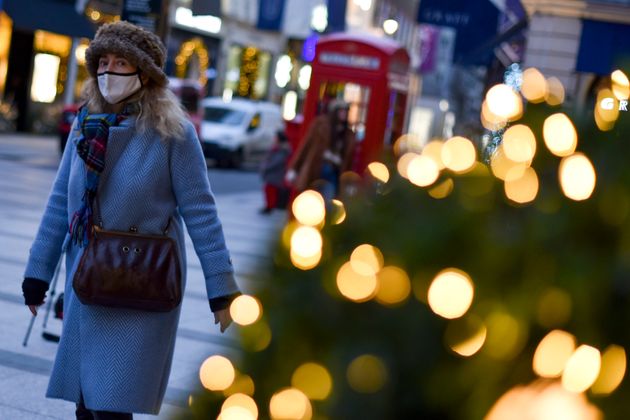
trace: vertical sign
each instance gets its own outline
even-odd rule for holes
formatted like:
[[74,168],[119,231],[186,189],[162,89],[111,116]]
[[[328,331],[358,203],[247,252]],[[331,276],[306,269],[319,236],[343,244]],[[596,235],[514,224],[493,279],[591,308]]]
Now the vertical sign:
[[161,11],[162,7],[162,0],[123,0],[123,8],[121,16],[121,20],[124,20],[142,27],[156,34],[160,34],[162,27]]
[[346,12],[347,0],[327,0],[328,18],[328,24],[326,32],[341,32],[345,31],[346,25]]
[[257,29],[279,31],[282,26],[285,4],[285,0],[259,0],[259,11],[257,25]]

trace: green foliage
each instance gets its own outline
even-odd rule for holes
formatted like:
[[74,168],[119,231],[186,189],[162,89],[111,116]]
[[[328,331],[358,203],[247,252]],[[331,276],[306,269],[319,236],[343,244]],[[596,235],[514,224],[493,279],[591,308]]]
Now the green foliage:
[[[627,299],[630,292],[630,178],[627,156],[630,149],[630,114],[621,114],[615,129],[605,134],[596,129],[591,113],[581,118],[571,115],[579,134],[578,150],[590,157],[597,171],[597,186],[591,198],[578,203],[563,196],[558,181],[559,158],[550,155],[541,139],[543,118],[559,110],[530,105],[524,123],[532,128],[538,140],[538,152],[533,164],[540,180],[540,190],[534,203],[519,206],[505,199],[502,182],[478,171],[466,175],[442,174],[454,179],[454,192],[444,199],[433,199],[427,192],[395,174],[386,186],[368,182],[351,198],[346,200],[347,220],[338,226],[328,223],[322,231],[325,252],[319,266],[306,272],[293,267],[286,248],[280,245],[275,256],[275,266],[258,295],[265,309],[261,322],[269,325],[273,339],[263,351],[247,351],[237,369],[252,376],[256,385],[255,398],[262,418],[268,417],[269,400],[276,391],[291,385],[291,374],[303,363],[313,361],[326,367],[333,377],[333,391],[325,401],[313,401],[315,418],[346,419],[482,419],[496,400],[513,386],[533,382],[532,360],[537,344],[551,329],[560,328],[574,334],[579,344],[593,345],[602,351],[612,343],[630,348],[630,306]],[[426,303],[427,288],[435,275],[446,267],[455,267],[469,274],[475,285],[474,303],[464,318],[480,317],[488,328],[488,338],[479,352],[468,358],[456,355],[444,342],[445,331],[452,322],[435,315]],[[401,305],[388,307],[376,302],[354,303],[341,296],[334,281],[338,270],[358,245],[366,243],[380,248],[387,264],[405,269],[412,281],[413,294]],[[387,369],[387,381],[381,390],[371,394],[358,393],[349,386],[346,373],[351,361],[364,353],[380,357]],[[611,419],[626,417],[629,388],[623,383],[611,396],[590,399]],[[204,402],[209,418],[218,413],[222,399],[214,395]]]

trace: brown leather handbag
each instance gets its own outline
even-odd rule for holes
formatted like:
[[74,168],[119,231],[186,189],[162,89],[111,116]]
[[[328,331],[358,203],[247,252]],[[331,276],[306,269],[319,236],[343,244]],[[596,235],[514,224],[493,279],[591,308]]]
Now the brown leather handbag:
[[182,300],[182,281],[181,270],[176,242],[167,235],[167,231],[162,235],[151,235],[139,234],[134,231],[126,232],[104,230],[94,225],[93,234],[84,252],[73,278],[73,289],[82,304],[133,309],[156,312],[167,312],[176,308]]

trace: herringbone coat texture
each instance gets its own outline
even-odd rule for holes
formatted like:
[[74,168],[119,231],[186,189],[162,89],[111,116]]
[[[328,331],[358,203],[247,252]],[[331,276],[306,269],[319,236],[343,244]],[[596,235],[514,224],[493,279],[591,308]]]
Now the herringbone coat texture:
[[[181,306],[169,313],[158,313],[82,305],[72,290],[72,279],[84,248],[69,243],[68,226],[73,213],[81,206],[86,172],[84,163],[76,153],[77,132],[72,130],[40,226],[30,252],[25,276],[50,281],[63,248],[66,248],[66,274],[63,329],[46,396],[77,402],[81,391],[87,407],[92,410],[158,414],[162,402],[169,376]],[[201,148],[192,124],[187,123],[185,139],[162,141],[153,132],[139,133],[135,130],[135,119],[129,118],[119,126],[110,128],[105,168],[101,178],[98,192],[104,228],[125,231],[137,226],[139,232],[159,234],[172,216],[169,234],[178,241],[184,276],[186,263],[182,218],[192,240],[204,273],[208,298],[224,296],[238,291],[211,189]]]

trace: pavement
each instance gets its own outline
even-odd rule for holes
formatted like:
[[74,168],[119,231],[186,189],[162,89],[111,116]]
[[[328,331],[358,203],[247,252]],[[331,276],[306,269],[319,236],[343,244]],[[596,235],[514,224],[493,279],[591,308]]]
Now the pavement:
[[[45,307],[40,309],[26,348],[23,342],[31,317],[23,302],[20,288],[29,248],[38,227],[59,160],[56,139],[51,137],[10,135],[0,134],[0,418],[13,420],[74,419],[74,405],[65,401],[45,399],[45,391],[58,344],[42,339],[43,331],[58,333],[61,329],[61,321],[50,315],[46,330],[43,326]],[[184,298],[172,369],[163,406],[159,416],[134,415],[134,419],[167,419],[186,410],[189,395],[199,388],[198,370],[202,362],[211,355],[221,354],[237,360],[240,354],[236,325],[222,335],[214,323],[206,298],[202,271],[189,238],[187,236],[188,268],[187,289]],[[259,281],[256,273],[270,264],[270,250],[286,218],[285,212],[275,212],[270,215],[259,215],[258,210],[262,205],[262,196],[256,173],[220,172],[210,170],[210,181],[218,186],[215,191],[219,216],[223,224],[227,244],[232,256],[238,283],[245,293],[255,292]],[[58,293],[63,289],[60,281],[56,289]],[[65,267],[62,267],[61,278],[65,278]]]

